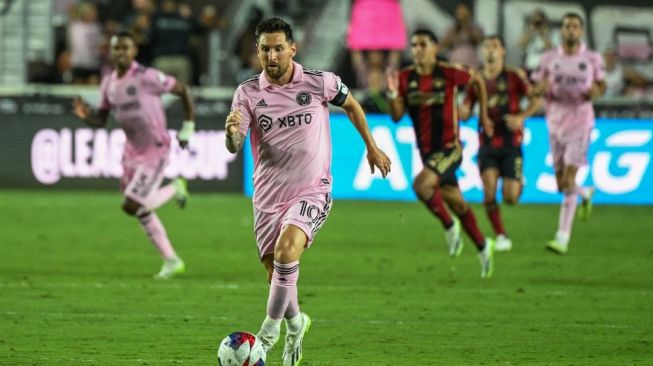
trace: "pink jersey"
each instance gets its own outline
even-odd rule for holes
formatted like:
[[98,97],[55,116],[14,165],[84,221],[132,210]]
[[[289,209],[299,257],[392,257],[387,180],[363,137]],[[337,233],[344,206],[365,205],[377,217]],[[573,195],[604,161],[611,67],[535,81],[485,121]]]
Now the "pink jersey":
[[348,94],[348,89],[335,74],[329,72],[306,70],[298,63],[293,63],[294,67],[292,78],[288,85],[278,86],[270,83],[264,72],[242,83],[237,89],[232,102],[232,110],[239,110],[243,117],[240,132],[246,135],[251,130],[250,138],[254,160],[254,206],[261,211],[276,212],[303,195],[331,192],[331,142],[328,107],[328,103],[342,105]]
[[589,100],[589,90],[594,82],[603,80],[605,76],[605,71],[601,55],[586,48],[582,43],[575,54],[571,55],[565,54],[562,46],[548,51],[543,55],[539,68],[531,75],[535,81],[548,80],[549,84],[549,89],[546,96],[546,118],[550,133],[556,135],[562,141],[586,135],[594,127],[594,112],[591,100]]
[[112,109],[114,116],[126,135],[127,139],[123,156],[124,160],[148,160],[166,155],[169,151],[170,139],[167,129],[165,113],[161,103],[161,95],[170,91],[174,86],[176,82],[175,78],[164,74],[156,69],[147,68],[137,63],[133,62],[126,74],[119,78],[116,71],[104,77],[101,86],[101,96],[100,109]]

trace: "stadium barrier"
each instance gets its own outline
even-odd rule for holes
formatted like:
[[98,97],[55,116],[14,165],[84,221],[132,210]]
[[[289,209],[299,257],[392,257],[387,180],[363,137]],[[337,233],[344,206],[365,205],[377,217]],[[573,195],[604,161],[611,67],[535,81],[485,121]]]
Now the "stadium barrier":
[[[379,173],[370,176],[364,145],[353,126],[344,114],[331,114],[331,123],[333,142],[333,162],[332,171],[334,184],[333,193],[335,199],[416,200],[411,184],[412,179],[423,167],[416,149],[415,137],[410,120],[406,116],[397,124],[393,124],[389,116],[375,115],[368,116],[369,125],[378,144],[388,155],[393,162],[391,174],[384,180]],[[653,173],[650,156],[653,152],[653,120],[598,119],[596,127],[592,134],[589,165],[580,169],[577,183],[596,186],[595,202],[607,204],[653,204]],[[543,118],[531,118],[526,124],[524,147],[524,172],[525,184],[521,201],[529,203],[559,203],[561,197],[558,193],[551,163],[546,125]],[[476,155],[478,147],[477,120],[461,123],[460,135],[464,145],[462,165],[458,172],[460,186],[466,198],[473,202],[482,202],[482,184],[476,161]],[[253,165],[251,152],[247,147],[245,155],[245,193],[252,196],[252,175]]]
[[[3,159],[0,159],[0,188],[118,189],[117,179],[122,175],[121,157],[126,135],[113,122],[109,121],[109,129],[94,129],[88,127],[71,114],[71,96],[40,95],[36,96],[26,96],[0,97],[0,143]],[[171,178],[179,176],[192,180],[191,187],[193,191],[219,191],[242,192],[242,156],[229,154],[225,146],[224,119],[230,103],[211,99],[196,98],[196,132],[188,150],[181,149],[177,143],[175,130],[181,123],[183,115],[179,103],[171,103],[174,99],[165,98],[172,143],[170,163],[165,172],[166,177]],[[97,89],[87,99],[92,100],[97,97]]]
[[[30,87],[19,90],[0,90],[0,173],[0,188],[118,189],[116,178],[122,174],[120,163],[124,134],[110,121],[110,129],[90,129],[70,113],[72,96],[81,94],[93,105],[97,104],[99,94],[97,88],[83,89],[76,87]],[[394,125],[387,116],[369,116],[370,125],[378,142],[393,160],[393,172],[385,182],[378,175],[370,176],[364,157],[363,146],[353,127],[343,114],[332,113],[334,194],[336,198],[397,200],[415,200],[411,185],[412,178],[422,166],[414,148],[414,136],[408,118]],[[597,203],[653,204],[653,174],[651,167],[653,120],[640,115],[638,119],[619,119],[599,118],[590,150],[590,166],[580,170],[579,181],[597,186]],[[198,132],[192,142],[190,153],[173,145],[170,166],[166,172],[168,177],[183,176],[191,180],[192,191],[226,191],[251,193],[251,153],[244,154],[248,164],[243,168],[243,153],[236,156],[229,154],[224,146],[224,120],[229,110],[233,88],[194,90]],[[552,171],[545,123],[540,117],[527,121],[524,161],[525,187],[522,202],[559,202]],[[481,198],[481,183],[475,160],[477,146],[476,121],[461,123],[461,136],[465,145],[463,164],[459,172],[461,187],[469,201],[479,202]],[[615,111],[653,111],[653,101],[617,100],[597,105],[597,114],[602,114],[607,107]],[[176,128],[182,119],[182,108],[175,97],[164,97],[170,127]]]

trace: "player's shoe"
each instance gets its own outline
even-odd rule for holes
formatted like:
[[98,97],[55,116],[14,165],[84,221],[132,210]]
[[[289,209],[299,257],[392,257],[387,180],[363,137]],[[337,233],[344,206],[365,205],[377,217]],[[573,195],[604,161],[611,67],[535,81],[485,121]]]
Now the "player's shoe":
[[309,331],[311,324],[311,319],[306,313],[301,313],[303,320],[302,328],[296,333],[287,332],[285,339],[285,344],[282,357],[283,363],[284,366],[299,366],[302,359],[302,344],[305,334]]
[[591,216],[592,210],[592,200],[595,189],[594,187],[588,187],[587,192],[587,197],[582,197],[581,205],[578,208],[578,218],[582,220],[587,220]]
[[495,244],[495,251],[510,251],[512,248],[512,243],[511,239],[506,236],[502,234],[501,234],[496,237]]
[[462,242],[460,225],[459,220],[453,219],[453,225],[449,229],[445,230],[445,236],[449,250],[450,257],[454,258],[460,256],[463,248],[463,242]]
[[175,199],[178,206],[183,209],[187,202],[190,195],[187,186],[187,182],[184,178],[178,177],[173,181],[173,185],[175,192]]
[[261,329],[256,335],[257,338],[261,341],[262,347],[266,354],[270,351],[277,342],[279,339],[279,333],[274,334],[270,334]]
[[162,280],[169,279],[185,272],[185,264],[180,258],[176,257],[175,258],[169,259],[164,260],[164,262],[159,272],[154,275],[154,279],[160,279]]
[[494,268],[494,261],[495,241],[490,238],[486,238],[485,242],[485,246],[483,250],[478,253],[478,257],[481,264],[481,278],[489,278],[492,276]]
[[559,241],[554,239],[554,240],[549,241],[546,246],[546,250],[547,249],[557,254],[558,254],[562,255],[567,253],[568,249],[568,245],[564,244]]

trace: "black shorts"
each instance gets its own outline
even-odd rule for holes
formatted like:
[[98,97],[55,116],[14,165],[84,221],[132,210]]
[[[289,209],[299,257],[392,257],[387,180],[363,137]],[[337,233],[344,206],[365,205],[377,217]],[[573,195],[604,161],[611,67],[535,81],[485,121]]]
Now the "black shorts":
[[456,172],[462,161],[462,146],[457,146],[455,147],[433,152],[425,156],[422,156],[424,167],[429,169],[437,174],[440,178],[439,185],[447,185],[458,186]]
[[487,146],[480,146],[478,153],[478,162],[481,173],[487,169],[494,168],[499,170],[501,177],[511,179],[522,180],[523,160],[523,156],[521,147],[510,147],[494,148]]

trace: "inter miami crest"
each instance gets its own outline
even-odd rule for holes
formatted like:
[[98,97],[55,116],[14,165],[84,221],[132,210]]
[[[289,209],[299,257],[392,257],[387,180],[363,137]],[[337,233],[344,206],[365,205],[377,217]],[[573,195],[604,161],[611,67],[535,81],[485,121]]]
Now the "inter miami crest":
[[130,96],[132,96],[136,95],[136,91],[137,91],[136,87],[133,85],[129,85],[126,89],[126,94]]
[[272,118],[264,114],[263,114],[258,117],[258,123],[260,128],[265,132],[269,131],[272,126]]
[[578,66],[580,71],[585,71],[587,68],[587,66],[585,62],[580,62]]
[[312,98],[311,94],[307,91],[301,91],[297,93],[296,98],[296,102],[301,106],[305,106],[310,104],[312,100]]

